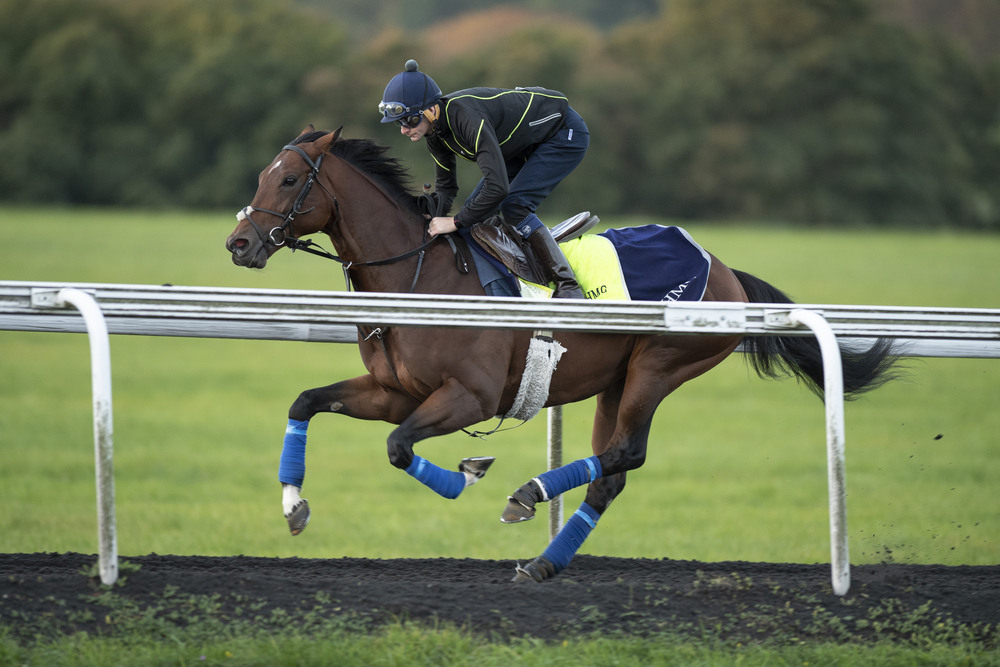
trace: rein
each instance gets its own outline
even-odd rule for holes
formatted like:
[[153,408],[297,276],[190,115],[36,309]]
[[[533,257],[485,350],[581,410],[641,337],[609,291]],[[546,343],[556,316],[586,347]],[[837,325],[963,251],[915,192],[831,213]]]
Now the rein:
[[380,260],[361,262],[349,262],[327,251],[311,240],[291,237],[284,242],[292,251],[299,250],[330,259],[340,263],[344,272],[346,283],[350,292],[352,285],[349,272],[352,267],[377,266],[391,264],[419,254],[417,269],[410,287],[409,292],[413,292],[419,277],[425,251],[438,237],[432,237],[417,247],[400,255]]

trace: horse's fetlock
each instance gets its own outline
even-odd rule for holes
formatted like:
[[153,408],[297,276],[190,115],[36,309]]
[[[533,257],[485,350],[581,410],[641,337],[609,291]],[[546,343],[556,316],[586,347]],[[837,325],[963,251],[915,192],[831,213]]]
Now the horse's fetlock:
[[518,523],[532,519],[535,515],[535,505],[546,499],[538,484],[535,480],[531,480],[508,497],[508,503],[501,516],[501,522],[506,523]]
[[526,508],[533,509],[537,503],[545,500],[544,495],[536,480],[532,480],[523,485],[513,493],[511,497]]
[[407,448],[400,446],[394,446],[390,444],[387,450],[389,460],[392,466],[405,471],[413,462],[413,451]]

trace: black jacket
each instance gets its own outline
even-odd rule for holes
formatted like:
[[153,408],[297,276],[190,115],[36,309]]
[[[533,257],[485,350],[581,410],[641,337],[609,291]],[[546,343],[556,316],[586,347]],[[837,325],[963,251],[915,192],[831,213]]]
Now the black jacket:
[[427,147],[436,163],[436,188],[445,202],[444,210],[449,210],[458,192],[456,169],[456,155],[476,162],[483,176],[483,187],[474,199],[466,203],[455,216],[460,226],[466,227],[490,217],[509,191],[509,181],[506,166],[508,162],[528,159],[536,146],[551,138],[563,125],[569,105],[567,97],[559,92],[536,87],[515,89],[473,88],[454,92],[441,99],[442,112],[435,124],[433,133],[426,137]]

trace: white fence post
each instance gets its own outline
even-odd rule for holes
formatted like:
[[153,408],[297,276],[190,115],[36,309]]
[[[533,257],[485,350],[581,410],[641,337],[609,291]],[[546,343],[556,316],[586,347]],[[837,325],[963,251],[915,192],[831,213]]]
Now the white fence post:
[[[552,406],[547,409],[547,433],[548,471],[562,466],[562,406]],[[558,534],[563,524],[563,508],[562,495],[549,500],[549,536],[550,542]]]
[[850,586],[850,566],[846,514],[844,398],[842,361],[838,342],[830,326],[820,313],[796,308],[787,314],[790,325],[803,324],[814,332],[820,346],[824,373],[824,396],[826,420],[829,513],[831,548],[831,571],[833,592],[839,596],[846,595]]
[[118,577],[118,570],[113,460],[113,436],[112,391],[109,338],[107,327],[101,310],[93,296],[80,289],[64,288],[57,292],[47,291],[32,292],[32,305],[62,307],[73,305],[81,312],[87,328],[91,357],[95,459],[99,555],[99,571],[101,582],[106,585],[114,584]]

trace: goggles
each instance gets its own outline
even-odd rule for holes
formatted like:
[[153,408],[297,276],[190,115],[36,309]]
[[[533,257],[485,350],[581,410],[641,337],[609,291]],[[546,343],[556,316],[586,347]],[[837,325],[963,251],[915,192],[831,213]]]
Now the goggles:
[[383,102],[379,103],[378,108],[384,117],[391,119],[403,126],[410,128],[417,127],[423,119],[422,111],[412,115],[406,115],[410,108],[399,102]]
[[388,118],[393,118],[403,116],[410,108],[399,102],[387,102],[383,101],[379,103],[378,108],[379,112],[384,116]]
[[400,118],[396,122],[400,125],[411,129],[416,127],[423,121],[424,117],[422,113]]

